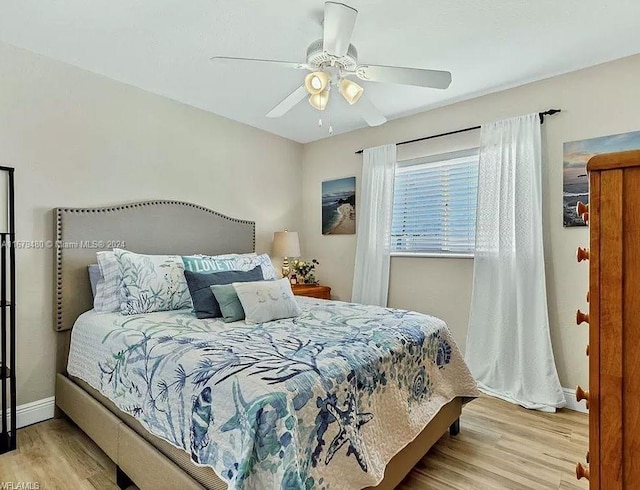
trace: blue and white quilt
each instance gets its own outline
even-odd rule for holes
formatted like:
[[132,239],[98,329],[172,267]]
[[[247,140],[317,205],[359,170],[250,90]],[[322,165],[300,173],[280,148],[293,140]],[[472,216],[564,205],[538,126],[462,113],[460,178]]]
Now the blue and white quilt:
[[457,397],[477,397],[476,385],[443,320],[414,312],[333,301],[297,298],[303,311],[300,317],[255,325],[196,319],[188,309],[129,316],[85,312],[73,328],[68,373],[84,380],[141,423],[149,432],[190,453],[194,463],[211,466],[231,489],[360,489],[381,482],[387,462],[422,431],[443,405]]

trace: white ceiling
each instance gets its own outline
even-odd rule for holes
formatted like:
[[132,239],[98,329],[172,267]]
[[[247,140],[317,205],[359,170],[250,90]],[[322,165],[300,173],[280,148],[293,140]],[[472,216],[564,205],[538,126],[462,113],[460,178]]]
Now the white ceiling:
[[[304,61],[307,45],[322,36],[323,0],[0,0],[0,40],[303,143],[327,136],[327,128],[317,128],[318,113],[304,101],[280,119],[268,119],[263,115],[302,82],[305,72],[272,67],[214,63],[208,58],[218,55]],[[344,0],[360,11],[352,42],[358,49],[360,62],[450,70],[454,81],[447,91],[363,82],[368,96],[389,119],[485,93],[551,76],[640,52],[640,0]],[[334,94],[329,104],[335,134],[365,126],[356,109]]]

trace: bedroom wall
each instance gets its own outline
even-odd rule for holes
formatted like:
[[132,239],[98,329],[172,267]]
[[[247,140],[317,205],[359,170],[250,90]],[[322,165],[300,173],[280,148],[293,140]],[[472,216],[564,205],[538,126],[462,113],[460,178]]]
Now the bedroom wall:
[[[300,226],[302,145],[88,72],[0,43],[0,164],[16,167],[17,240],[47,240],[53,237],[52,208],[59,206],[79,207],[108,205],[127,201],[153,199],[175,199],[197,203],[231,216],[257,221],[257,251],[269,253],[273,231]],[[52,329],[53,254],[51,250],[21,250],[17,251],[18,323],[18,403],[22,404],[52,396],[54,392],[55,334]]]
[[[493,120],[559,107],[564,112],[546,120],[543,128],[544,148],[543,188],[546,274],[552,341],[561,382],[564,387],[586,386],[588,381],[587,360],[584,349],[588,341],[587,328],[575,326],[575,309],[587,307],[584,296],[588,286],[588,267],[575,261],[576,246],[589,244],[587,228],[562,228],[562,155],[564,142],[640,129],[640,98],[637,93],[640,76],[640,55],[624,59],[392,121],[380,127],[363,129],[305,145],[303,179],[303,225],[301,232],[304,255],[322,262],[317,275],[322,282],[330,286],[335,298],[350,300],[355,250],[355,235],[325,236],[321,235],[321,181],[356,175],[358,191],[362,160],[355,150],[462,128]],[[389,305],[438,315],[447,321],[459,345],[464,349],[470,307],[473,267],[473,259],[410,258],[394,257],[391,261]],[[479,131],[398,147],[398,159],[477,146],[480,135]]]

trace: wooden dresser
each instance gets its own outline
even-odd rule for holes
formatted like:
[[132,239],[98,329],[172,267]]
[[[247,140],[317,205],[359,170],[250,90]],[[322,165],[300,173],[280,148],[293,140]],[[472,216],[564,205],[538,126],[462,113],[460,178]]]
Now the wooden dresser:
[[578,463],[576,470],[578,478],[589,478],[591,490],[610,489],[640,490],[640,351],[640,150],[594,156],[588,163],[590,186],[590,206],[578,205],[578,212],[590,225],[590,248],[578,250],[578,261],[589,259],[590,279],[588,298],[589,314],[577,312],[577,322],[589,324],[589,391],[577,387],[577,399],[586,401],[589,412],[589,451],[586,464]]

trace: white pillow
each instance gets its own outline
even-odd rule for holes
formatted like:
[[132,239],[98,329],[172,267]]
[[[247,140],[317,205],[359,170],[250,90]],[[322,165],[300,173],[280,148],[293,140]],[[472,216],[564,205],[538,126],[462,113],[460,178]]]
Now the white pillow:
[[184,273],[184,265],[181,257],[176,255],[143,255],[115,248],[114,252],[119,264],[122,277],[122,284],[120,293],[121,303],[120,312],[127,315],[160,311],[176,310],[191,307],[192,303]]
[[94,310],[101,313],[116,312],[120,310],[120,293],[122,277],[119,263],[113,251],[101,251],[96,253],[98,265],[100,270],[100,278],[96,285],[96,291],[94,299]]
[[292,292],[288,278],[284,278],[279,280],[237,283],[232,283],[245,312],[245,322],[250,324],[267,322],[280,319],[295,317],[301,314],[301,310]]

